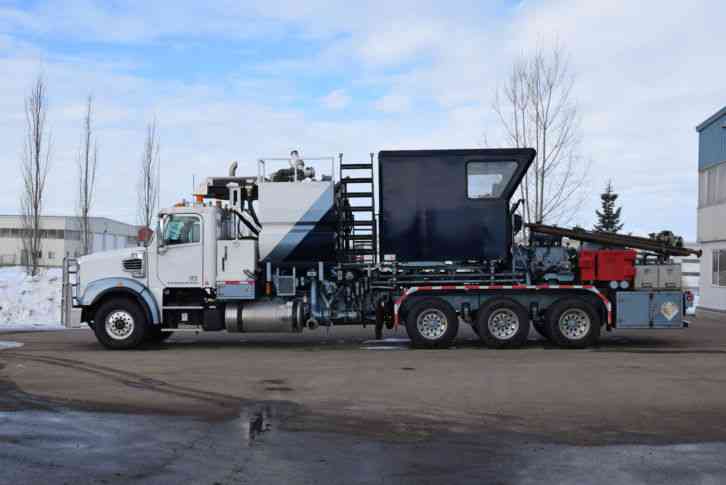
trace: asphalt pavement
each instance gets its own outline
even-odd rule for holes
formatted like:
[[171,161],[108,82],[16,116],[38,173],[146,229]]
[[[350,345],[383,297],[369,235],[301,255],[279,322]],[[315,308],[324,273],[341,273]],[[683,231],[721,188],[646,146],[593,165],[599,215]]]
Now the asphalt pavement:
[[338,328],[295,335],[176,334],[166,344],[116,353],[101,348],[89,330],[0,334],[0,483],[378,483],[517,483],[725,483],[726,474],[726,321],[699,319],[686,330],[615,332],[605,335],[598,348],[562,351],[534,338],[520,350],[490,350],[481,346],[470,331],[464,328],[455,347],[447,350],[409,350],[403,332],[390,332],[384,342],[370,342],[372,328]]

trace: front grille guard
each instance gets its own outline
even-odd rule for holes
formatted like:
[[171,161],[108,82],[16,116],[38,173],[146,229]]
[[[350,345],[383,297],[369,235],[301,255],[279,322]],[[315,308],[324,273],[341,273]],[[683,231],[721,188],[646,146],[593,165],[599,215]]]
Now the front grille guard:
[[78,261],[76,258],[66,257],[63,261],[62,286],[61,299],[61,324],[67,328],[77,328],[81,327],[80,316],[80,310],[76,309],[80,304],[79,299],[80,278]]

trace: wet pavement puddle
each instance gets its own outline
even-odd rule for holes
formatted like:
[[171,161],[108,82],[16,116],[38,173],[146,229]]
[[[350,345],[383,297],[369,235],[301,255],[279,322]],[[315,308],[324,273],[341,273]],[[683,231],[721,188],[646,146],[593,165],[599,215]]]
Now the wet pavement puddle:
[[22,347],[24,344],[20,342],[6,341],[0,341],[0,351],[10,349]]
[[0,412],[0,483],[46,484],[50,475],[55,483],[229,484],[330,483],[374,484],[383,483],[499,483],[516,484],[549,483],[605,484],[698,483],[725,483],[726,465],[722,459],[726,451],[725,443],[704,443],[663,445],[574,446],[542,443],[517,433],[465,434],[444,432],[430,433],[426,439],[406,441],[384,438],[376,439],[357,432],[319,432],[308,430],[291,431],[283,422],[303,411],[294,405],[272,402],[241,405],[239,418],[223,421],[211,421],[180,417],[81,412],[70,410]]
[[411,350],[411,341],[407,338],[398,338],[392,337],[390,338],[386,338],[379,340],[367,340],[361,343],[360,349],[364,350],[382,351],[389,350]]

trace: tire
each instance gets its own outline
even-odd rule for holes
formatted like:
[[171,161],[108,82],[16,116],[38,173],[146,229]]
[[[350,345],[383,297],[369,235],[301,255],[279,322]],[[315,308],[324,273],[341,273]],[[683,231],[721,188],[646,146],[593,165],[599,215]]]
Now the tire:
[[547,312],[547,320],[548,332],[553,343],[564,348],[585,348],[596,343],[600,337],[601,325],[600,316],[591,303],[578,299],[564,299],[554,303]]
[[477,324],[479,336],[486,346],[493,348],[513,348],[520,347],[526,343],[529,334],[530,320],[527,310],[521,305],[515,301],[507,298],[497,298],[487,303],[478,313]]
[[127,298],[113,298],[101,304],[95,313],[94,320],[94,332],[99,342],[106,348],[116,350],[136,348],[143,343],[150,334],[150,330],[146,314],[136,302]]
[[458,332],[459,322],[458,316],[451,306],[444,300],[437,298],[429,298],[415,304],[408,312],[406,320],[406,329],[414,347],[419,348],[447,348],[452,344]]

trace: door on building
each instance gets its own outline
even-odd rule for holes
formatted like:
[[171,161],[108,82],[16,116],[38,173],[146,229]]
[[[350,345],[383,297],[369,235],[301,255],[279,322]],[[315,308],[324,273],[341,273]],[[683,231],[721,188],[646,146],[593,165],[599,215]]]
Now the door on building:
[[190,214],[174,214],[165,216],[163,221],[162,238],[158,256],[157,272],[159,280],[167,287],[201,287],[203,280],[203,261],[202,220],[198,215]]
[[91,244],[90,252],[97,252],[104,251],[104,238],[103,233],[93,233],[92,246]]

